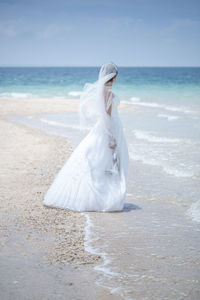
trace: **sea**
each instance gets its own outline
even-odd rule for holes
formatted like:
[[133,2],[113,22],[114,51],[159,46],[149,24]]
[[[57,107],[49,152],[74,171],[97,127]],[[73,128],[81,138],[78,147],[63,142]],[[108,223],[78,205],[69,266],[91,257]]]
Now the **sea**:
[[[107,216],[97,217],[86,213],[87,223],[86,233],[88,240],[86,246],[91,253],[99,253],[106,259],[103,269],[99,268],[104,274],[103,284],[109,286],[112,291],[119,291],[124,299],[136,299],[127,294],[127,290],[132,289],[131,280],[119,281],[122,273],[128,276],[141,276],[134,279],[136,284],[144,276],[143,271],[134,274],[134,266],[119,270],[116,258],[119,252],[115,252],[115,263],[111,263],[114,246],[117,250],[120,244],[115,244],[118,238],[127,242],[127,237],[135,239],[134,232],[134,219],[139,229],[148,228],[151,214],[151,225],[157,228],[165,223],[165,229],[178,231],[185,226],[185,232],[192,230],[187,220],[191,220],[195,226],[200,224],[200,67],[120,67],[117,79],[113,85],[113,92],[119,96],[121,103],[129,104],[126,109],[120,109],[120,115],[127,140],[130,158],[130,165],[128,178],[127,199],[133,199],[126,204],[125,215],[113,215],[109,219]],[[68,99],[79,99],[85,83],[90,82],[95,82],[98,78],[99,67],[0,67],[0,98],[18,98],[22,99],[51,98],[67,100]],[[79,122],[77,113],[60,113],[58,114],[45,114],[21,116],[14,116],[13,120],[35,127],[41,128],[54,134],[67,137],[75,148],[87,132],[83,133],[79,132]],[[172,291],[169,297],[162,294],[151,294],[158,299],[182,299],[183,286],[187,283],[187,279],[176,292]],[[150,206],[145,208],[149,214],[140,216],[135,219],[133,212],[144,199]],[[176,216],[168,215],[164,210],[162,218],[154,216],[157,208],[161,213],[163,208],[169,206],[174,205]],[[99,246],[102,250],[98,252],[95,247],[89,246],[90,235],[95,234],[96,246],[98,238],[102,238]],[[104,224],[112,219],[113,224],[122,224],[123,231],[119,234],[117,225],[102,231]],[[102,241],[107,233],[111,243],[103,248]],[[156,239],[150,241],[152,247],[158,244]],[[196,235],[191,241],[196,249]],[[161,277],[149,278],[153,280],[162,281]],[[187,241],[183,241],[182,249],[187,247]],[[118,281],[114,280],[116,274],[120,274]],[[184,214],[177,213],[178,206]],[[168,295],[170,287],[166,287],[166,295]],[[173,223],[173,217],[177,219],[177,224]],[[138,251],[144,254],[146,248]],[[184,217],[187,223],[181,222]],[[129,252],[133,245],[129,244]],[[134,208],[134,199],[137,200]],[[160,231],[160,237],[164,235]]]
[[[120,98],[121,102],[130,104],[134,107],[123,113],[122,117],[128,141],[130,158],[134,161],[141,162],[152,170],[159,169],[162,175],[173,182],[180,187],[180,191],[173,190],[173,185],[168,193],[179,202],[190,204],[190,208],[189,212],[194,220],[200,223],[200,187],[199,183],[200,177],[200,67],[119,67],[119,73],[116,81],[113,85],[113,90]],[[95,82],[98,78],[99,67],[0,67],[0,98],[39,98],[78,99],[86,82]],[[54,125],[64,122],[66,118],[61,115],[53,118]],[[78,127],[78,121],[75,115],[72,119],[77,121],[71,124],[73,128]],[[52,126],[52,120],[49,120]]]

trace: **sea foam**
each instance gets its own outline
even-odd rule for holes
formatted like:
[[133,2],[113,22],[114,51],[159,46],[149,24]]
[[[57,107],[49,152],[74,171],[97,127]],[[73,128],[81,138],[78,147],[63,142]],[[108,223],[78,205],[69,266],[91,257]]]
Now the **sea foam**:
[[160,118],[164,118],[168,120],[169,121],[171,121],[179,119],[181,117],[174,115],[160,114],[158,114],[159,119]]
[[5,93],[0,93],[0,97],[3,98],[5,97],[8,98],[6,97],[11,98],[31,98],[36,97],[32,94],[30,93],[26,93],[10,92],[11,93],[7,92],[3,92]]
[[[39,120],[44,123],[48,123],[46,124],[58,127],[72,128],[78,130],[80,130],[80,126],[72,124],[68,124],[56,121],[49,120],[42,118],[39,119]],[[91,128],[89,127],[85,127],[87,126],[83,127],[83,129],[88,130]]]
[[175,138],[171,138],[156,136],[154,135],[150,132],[139,130],[132,130],[132,131],[137,139],[141,139],[145,140],[149,142],[164,143],[178,143],[182,140]]
[[154,102],[142,102],[141,103],[140,98],[135,97],[131,97],[129,101],[127,103],[131,104],[132,102],[135,106],[136,105],[147,107],[154,108],[160,108],[169,111],[186,113],[196,113],[193,111],[188,109],[188,108],[180,106],[180,107],[165,105],[166,104],[161,104]]
[[[108,257],[107,253],[103,252],[98,249],[98,247],[93,246],[95,241],[97,241],[99,239],[97,235],[97,237],[94,237],[93,232],[94,224],[91,219],[91,218],[87,212],[81,212],[81,213],[86,219],[85,234],[84,243],[84,247],[86,251],[92,254],[98,255],[102,257],[103,261],[104,262],[99,265],[93,266],[94,270],[100,271],[102,272],[104,276],[111,278],[116,276],[118,277],[121,275],[117,272],[113,272],[108,266],[111,262],[111,259],[109,258]],[[100,282],[103,280],[99,279],[95,282],[95,283],[100,286],[105,286]],[[111,292],[112,288],[107,286],[107,287]]]
[[140,102],[140,98],[136,97],[132,97],[130,98],[131,102],[135,103]]
[[163,159],[159,159],[157,156],[156,158],[150,157],[143,153],[140,154],[136,153],[130,149],[130,158],[136,161],[140,161],[141,162],[148,165],[160,167],[166,174],[179,178],[190,178],[194,176],[195,174],[191,172],[183,170],[167,165],[167,160]]
[[200,222],[200,200],[192,204],[188,210],[187,210],[186,214],[190,216],[190,218],[191,216],[193,220],[197,222]]
[[78,97],[83,93],[81,91],[72,91],[67,94],[70,96],[74,97]]

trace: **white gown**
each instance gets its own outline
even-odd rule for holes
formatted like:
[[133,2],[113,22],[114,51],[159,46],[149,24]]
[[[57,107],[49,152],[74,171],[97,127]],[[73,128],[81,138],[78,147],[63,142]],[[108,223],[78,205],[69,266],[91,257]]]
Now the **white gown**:
[[[127,145],[121,121],[119,117],[117,107],[120,102],[119,98],[113,93],[110,86],[105,86],[111,92],[109,98],[106,103],[106,112],[111,104],[110,127],[104,131],[100,119],[76,148],[57,175],[47,192],[44,199],[44,205],[77,211],[98,211],[100,212],[119,211],[123,210],[126,193],[126,180],[128,168],[129,157]],[[116,146],[114,150],[109,147],[109,143],[114,140]]]

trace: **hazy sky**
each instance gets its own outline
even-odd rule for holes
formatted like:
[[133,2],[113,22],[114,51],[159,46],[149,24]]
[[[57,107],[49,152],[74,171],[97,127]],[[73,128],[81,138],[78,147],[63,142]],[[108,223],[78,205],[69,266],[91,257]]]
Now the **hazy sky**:
[[27,65],[92,66],[98,66],[108,61],[112,61],[121,66],[200,66],[200,0],[73,0],[0,0],[0,65]]

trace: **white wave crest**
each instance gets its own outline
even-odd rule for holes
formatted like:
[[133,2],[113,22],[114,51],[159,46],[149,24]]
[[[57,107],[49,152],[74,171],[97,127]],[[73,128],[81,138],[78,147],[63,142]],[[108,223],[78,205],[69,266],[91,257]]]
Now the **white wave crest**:
[[146,155],[134,153],[131,151],[130,150],[130,155],[131,159],[136,160],[134,161],[139,161],[143,163],[148,165],[160,167],[166,174],[174,176],[180,178],[190,178],[194,176],[195,175],[191,172],[167,166],[165,161],[162,160],[157,158],[156,159],[154,158],[146,157]]
[[136,97],[132,97],[130,98],[131,102],[135,103],[140,102],[140,98]]
[[67,94],[70,96],[77,97],[81,95],[83,93],[79,91],[72,91]]
[[17,98],[32,98],[33,96],[34,95],[30,93],[26,93],[10,92],[5,93],[7,92],[3,93],[0,93],[0,97],[4,98],[2,97]]
[[200,222],[200,200],[192,204],[188,210],[187,210],[186,214],[190,216],[190,218],[191,216],[193,220],[197,222]]
[[181,117],[174,115],[160,114],[158,114],[158,117],[161,118],[165,118],[169,121],[171,121],[179,119]]
[[195,176],[196,175],[192,172],[180,170],[170,167],[163,167],[163,170],[168,174],[175,176],[175,177],[190,178]]
[[129,103],[135,103],[133,104],[146,107],[157,108],[161,108],[165,110],[172,111],[180,112],[185,113],[194,113],[194,111],[189,110],[185,107],[178,107],[166,105],[153,102],[147,102],[133,101],[132,99],[140,99],[138,98],[133,97],[131,98],[130,97]]
[[138,130],[133,130],[133,132],[135,136],[137,139],[141,139],[145,140],[149,142],[164,143],[179,143],[181,141],[180,139],[163,137],[156,136],[154,135],[150,132]]
[[[77,125],[70,124],[66,124],[61,122],[53,121],[42,118],[39,119],[39,120],[44,123],[58,127],[71,128],[75,129],[80,130],[80,127]],[[84,127],[85,131],[86,130],[90,129],[90,127]]]

